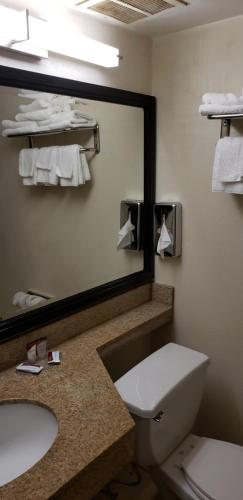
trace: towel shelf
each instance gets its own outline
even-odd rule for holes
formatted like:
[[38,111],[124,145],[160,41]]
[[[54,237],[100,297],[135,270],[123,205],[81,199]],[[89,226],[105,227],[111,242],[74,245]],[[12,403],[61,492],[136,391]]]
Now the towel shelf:
[[27,137],[29,141],[29,147],[33,149],[33,141],[34,137],[38,137],[42,136],[53,135],[72,132],[78,132],[91,130],[93,131],[94,143],[94,147],[82,147],[81,146],[80,151],[87,152],[94,152],[98,154],[100,151],[100,140],[99,125],[97,124],[94,126],[71,128],[54,130],[28,133],[20,134],[19,134],[8,136],[8,138],[25,137]]
[[230,135],[231,121],[232,120],[239,120],[243,119],[243,114],[216,114],[212,115],[208,115],[207,118],[211,120],[215,120],[217,119],[221,120],[221,127],[220,138],[227,137]]

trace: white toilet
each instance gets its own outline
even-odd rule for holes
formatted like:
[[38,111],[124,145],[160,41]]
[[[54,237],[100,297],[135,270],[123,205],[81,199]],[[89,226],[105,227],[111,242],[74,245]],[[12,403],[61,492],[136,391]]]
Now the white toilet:
[[200,353],[170,342],[137,365],[118,380],[115,385],[122,398],[126,404],[136,423],[136,461],[143,466],[151,468],[152,475],[158,487],[162,492],[164,483],[183,500],[243,500],[243,447],[213,439],[203,438],[189,434],[197,414],[203,393],[209,359],[206,355]]

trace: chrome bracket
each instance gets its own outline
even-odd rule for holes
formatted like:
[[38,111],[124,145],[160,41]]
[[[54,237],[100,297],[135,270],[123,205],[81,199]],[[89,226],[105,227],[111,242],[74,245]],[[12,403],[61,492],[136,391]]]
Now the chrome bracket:
[[229,119],[222,119],[221,121],[221,125],[220,138],[229,137],[230,135],[231,120]]
[[156,422],[161,422],[162,418],[163,418],[164,412],[162,411],[160,412],[152,419]]

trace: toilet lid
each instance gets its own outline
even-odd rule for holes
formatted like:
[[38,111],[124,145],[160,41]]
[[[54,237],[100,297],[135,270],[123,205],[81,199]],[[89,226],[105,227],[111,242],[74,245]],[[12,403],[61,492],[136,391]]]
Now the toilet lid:
[[189,483],[194,491],[198,491],[198,497],[207,499],[212,500],[243,500],[243,447],[224,442],[206,438],[200,438],[190,453],[182,462],[182,469]]

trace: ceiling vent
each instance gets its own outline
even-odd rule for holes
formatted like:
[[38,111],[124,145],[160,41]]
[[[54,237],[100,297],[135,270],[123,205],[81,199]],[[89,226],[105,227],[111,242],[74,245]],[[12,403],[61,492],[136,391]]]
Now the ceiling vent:
[[112,18],[126,24],[130,24],[143,19],[175,7],[181,5],[187,6],[189,1],[183,0],[152,0],[148,2],[147,0],[125,0],[127,1],[119,0],[80,0],[75,6],[84,11],[92,11]]

